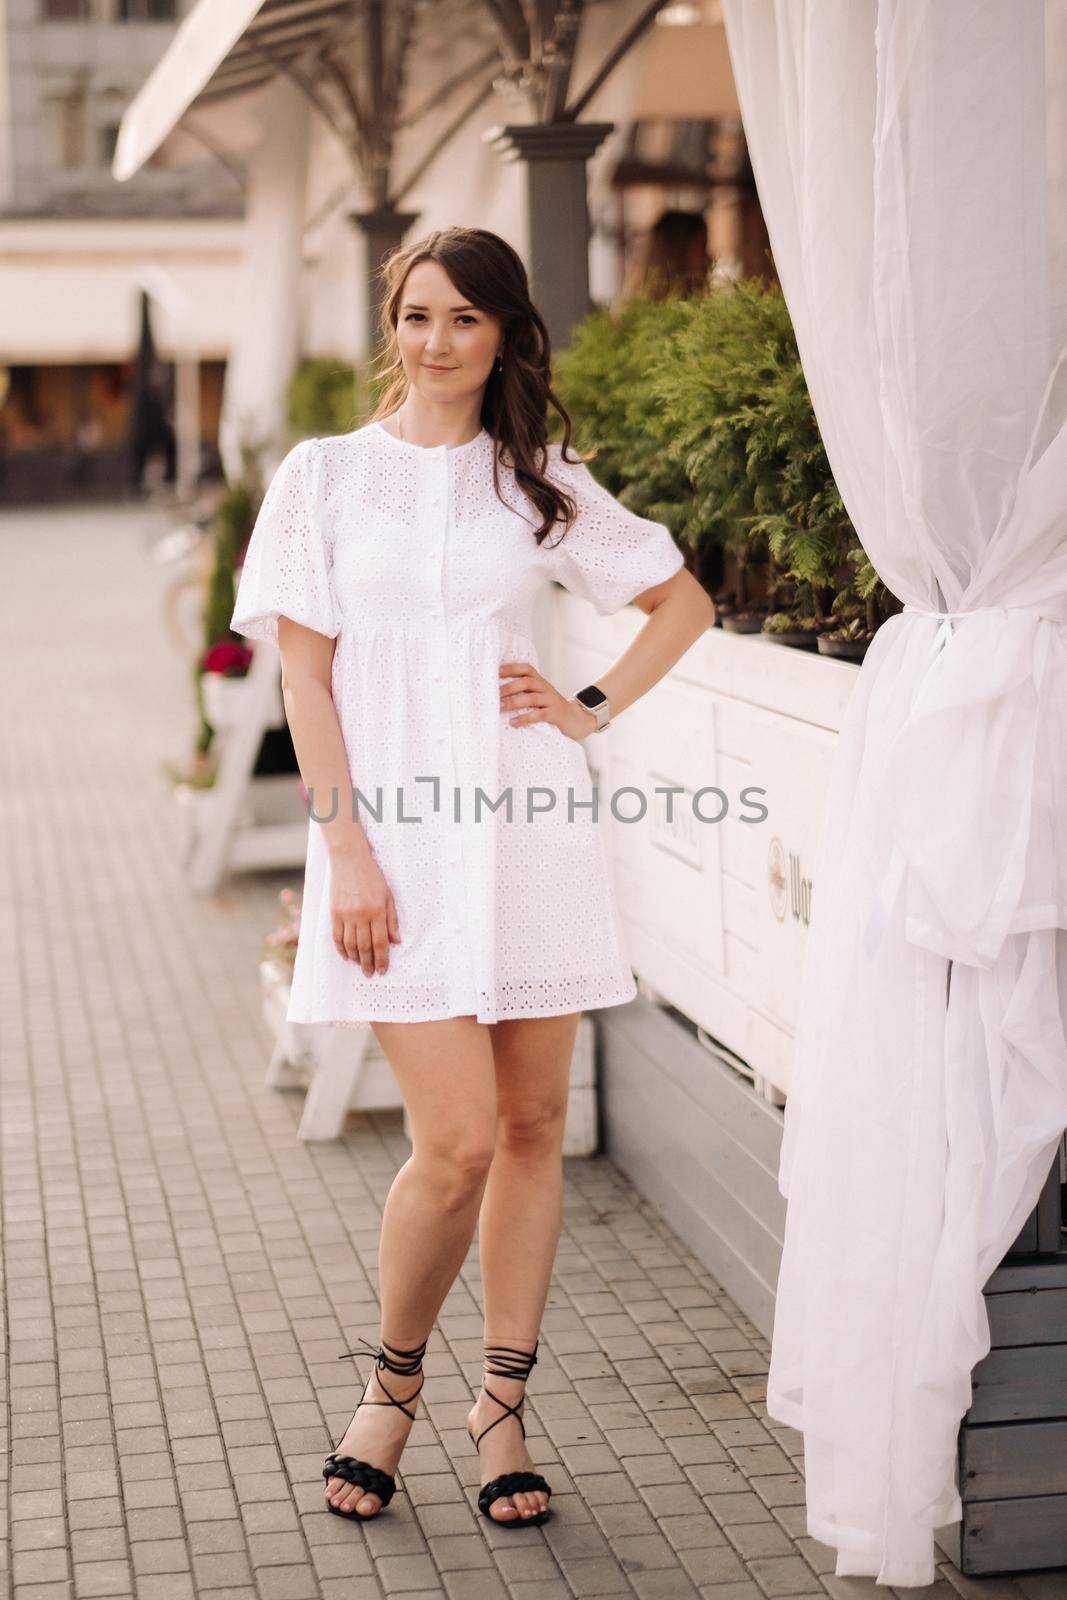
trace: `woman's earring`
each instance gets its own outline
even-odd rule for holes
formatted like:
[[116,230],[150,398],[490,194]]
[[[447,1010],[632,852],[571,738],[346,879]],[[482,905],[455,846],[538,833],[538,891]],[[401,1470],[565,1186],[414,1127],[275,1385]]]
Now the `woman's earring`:
[[502,371],[503,367],[503,356],[499,352],[496,358],[495,369],[498,372]]

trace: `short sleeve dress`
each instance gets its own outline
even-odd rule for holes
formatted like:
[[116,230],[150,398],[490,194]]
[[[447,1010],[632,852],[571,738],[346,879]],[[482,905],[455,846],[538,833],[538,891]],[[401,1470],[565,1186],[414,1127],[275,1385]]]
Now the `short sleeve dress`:
[[330,819],[330,797],[312,796],[301,920],[287,1019],[311,1024],[430,1020],[470,1014],[482,1022],[564,1013],[628,1002],[637,993],[617,914],[602,819],[593,815],[593,783],[583,743],[543,721],[514,726],[499,702],[501,662],[525,662],[542,671],[532,633],[533,606],[541,587],[555,579],[607,616],[680,570],[683,555],[664,525],[630,513],[597,483],[586,465],[563,462],[558,444],[550,445],[547,472],[575,498],[578,515],[561,540],[559,526],[539,546],[533,534],[541,519],[503,458],[498,463],[500,496],[493,485],[494,440],[486,429],[459,447],[424,447],[401,441],[375,421],[344,435],[304,440],[287,453],[270,482],[243,560],[231,626],[245,638],[275,644],[281,614],[336,640],[331,683],[360,821],[395,899],[401,943],[390,945],[387,972],[367,975],[333,945],[329,887],[330,859],[319,822]]

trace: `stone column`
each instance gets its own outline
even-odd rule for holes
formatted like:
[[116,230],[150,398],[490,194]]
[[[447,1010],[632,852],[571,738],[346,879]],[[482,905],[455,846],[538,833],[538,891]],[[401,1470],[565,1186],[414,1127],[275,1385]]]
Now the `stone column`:
[[380,337],[380,318],[384,295],[379,270],[384,259],[402,240],[407,231],[417,219],[419,212],[401,212],[391,208],[382,208],[361,212],[349,213],[349,220],[364,237],[366,256],[366,355],[377,353]]
[[547,323],[554,350],[566,347],[573,328],[590,310],[589,273],[589,222],[586,164],[615,125],[611,123],[578,122],[498,126],[484,136],[504,160],[522,160],[526,165],[526,187],[532,295]]
[[261,466],[268,477],[288,442],[287,388],[300,352],[300,305],[309,136],[309,103],[299,87],[280,76],[266,90],[258,113],[264,136],[248,159],[248,181],[244,229],[245,243],[238,316],[226,369],[219,433],[220,450],[227,480],[233,483],[241,472],[241,446],[246,443],[262,450]]

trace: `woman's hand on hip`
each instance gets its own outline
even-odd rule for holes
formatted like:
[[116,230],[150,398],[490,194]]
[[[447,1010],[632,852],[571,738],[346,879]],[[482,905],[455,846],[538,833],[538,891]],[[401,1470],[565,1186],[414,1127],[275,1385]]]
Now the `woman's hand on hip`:
[[596,716],[579,703],[564,696],[540,673],[527,662],[505,662],[500,664],[500,711],[512,713],[508,719],[511,726],[521,726],[538,722],[548,722],[577,742],[596,729]]

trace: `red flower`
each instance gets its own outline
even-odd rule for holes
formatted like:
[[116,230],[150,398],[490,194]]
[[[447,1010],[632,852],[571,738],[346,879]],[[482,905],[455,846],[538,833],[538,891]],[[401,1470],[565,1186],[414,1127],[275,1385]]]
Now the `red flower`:
[[205,651],[201,661],[202,670],[230,677],[239,677],[246,674],[252,658],[252,652],[250,648],[234,641],[225,640],[217,643]]

